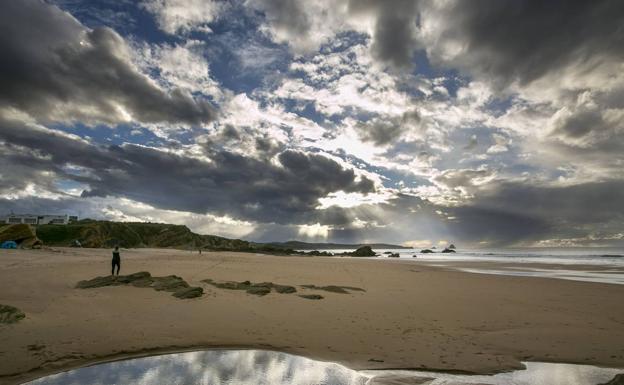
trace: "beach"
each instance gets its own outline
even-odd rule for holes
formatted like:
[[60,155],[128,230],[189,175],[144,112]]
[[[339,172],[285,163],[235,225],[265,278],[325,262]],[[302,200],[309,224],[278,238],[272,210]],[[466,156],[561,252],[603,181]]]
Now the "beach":
[[[520,361],[565,362],[624,368],[624,285],[546,278],[473,273],[416,260],[405,260],[314,257],[285,257],[233,252],[195,252],[166,249],[122,249],[121,275],[147,270],[154,276],[177,275],[206,292],[200,298],[178,299],[165,292],[129,286],[76,289],[76,282],[110,274],[110,249],[57,248],[38,250],[1,250],[0,255],[0,304],[18,307],[27,317],[16,324],[0,325],[0,384],[17,384],[52,373],[104,361],[169,352],[218,347],[266,349],[292,353],[320,360],[337,362],[353,369],[409,369],[480,373],[492,373],[521,368]],[[238,290],[222,289],[200,281],[204,280],[268,282],[296,286],[298,293],[257,296]],[[305,289],[299,285],[336,285],[362,289],[339,293],[318,289]],[[322,295],[322,300],[304,299],[297,294]]]

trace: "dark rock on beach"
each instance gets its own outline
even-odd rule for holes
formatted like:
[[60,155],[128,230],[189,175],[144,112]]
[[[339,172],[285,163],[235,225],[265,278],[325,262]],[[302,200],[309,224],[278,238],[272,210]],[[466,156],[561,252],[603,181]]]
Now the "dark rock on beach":
[[398,253],[392,253],[387,256],[390,258],[399,258],[400,256],[400,254]]
[[314,250],[313,251],[305,252],[301,253],[304,255],[315,256],[331,256],[335,255],[331,252]]
[[174,297],[182,299],[188,299],[200,297],[203,295],[203,288],[199,287],[186,287],[188,288],[183,288],[176,291],[172,294]]
[[249,294],[255,295],[262,296],[269,294],[271,292],[271,288],[270,287],[253,285],[248,288],[246,292]]
[[306,299],[315,300],[319,300],[324,298],[323,296],[316,294],[301,294],[298,296]]
[[349,294],[349,290],[352,291],[365,291],[364,289],[356,287],[346,286],[339,286],[335,285],[321,286],[312,285],[308,284],[310,285],[302,285],[300,286],[307,289],[320,290],[336,293],[345,294]]
[[274,284],[273,287],[277,293],[283,294],[287,294],[294,293],[297,291],[295,287],[293,286],[286,285],[282,285]]
[[235,282],[237,281],[215,281],[211,279],[206,279],[201,281],[218,288],[232,290],[243,290],[250,294],[262,296],[269,294],[273,290],[281,294],[286,294],[293,293],[297,291],[295,287],[287,285],[282,285],[269,282],[253,283],[249,281]]
[[425,249],[421,250],[421,253],[434,253],[434,251],[430,249]]
[[81,281],[76,284],[76,288],[84,289],[93,288],[97,288],[107,286],[115,286],[123,284],[117,281],[114,276],[100,276],[89,280],[85,280]]
[[441,252],[444,253],[455,253],[456,251],[452,249],[448,248],[446,248]]
[[159,291],[167,291],[174,292],[180,289],[187,288],[189,287],[189,284],[180,277],[173,275],[162,277],[154,277],[154,283],[150,286]]
[[154,277],[148,272],[139,272],[128,275],[110,276],[103,276],[78,282],[75,288],[88,289],[109,286],[119,286],[123,285],[144,288],[150,287],[154,290],[172,292],[172,295],[178,298],[194,298],[203,295],[203,288],[199,287],[191,287],[185,280],[178,276],[173,275],[162,277]]
[[350,255],[358,257],[366,257],[375,256],[376,254],[372,249],[370,246],[362,246],[350,254]]
[[11,324],[16,323],[25,318],[25,314],[17,308],[9,305],[4,305],[0,304],[0,324]]

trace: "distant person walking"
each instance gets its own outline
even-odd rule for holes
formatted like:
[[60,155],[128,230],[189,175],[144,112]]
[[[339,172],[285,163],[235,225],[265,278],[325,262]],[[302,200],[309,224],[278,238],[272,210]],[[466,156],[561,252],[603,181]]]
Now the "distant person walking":
[[115,271],[115,267],[117,267],[117,273],[116,275],[119,275],[121,260],[120,256],[119,247],[115,245],[115,249],[112,253],[112,270],[111,275],[115,275]]

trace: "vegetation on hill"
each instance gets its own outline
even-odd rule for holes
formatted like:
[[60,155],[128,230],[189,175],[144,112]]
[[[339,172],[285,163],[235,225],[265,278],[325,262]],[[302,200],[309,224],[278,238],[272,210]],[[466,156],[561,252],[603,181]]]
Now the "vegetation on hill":
[[138,247],[181,248],[199,248],[215,250],[238,250],[242,251],[251,248],[250,242],[236,239],[230,239],[212,235],[202,235],[193,233],[187,226],[157,223],[119,222],[99,221],[86,219],[65,225],[38,225],[35,234],[48,246],[74,246],[77,240],[82,247],[112,247],[117,245],[130,248]]
[[[267,244],[255,243],[237,239],[230,239],[213,235],[202,235],[194,233],[187,226],[159,223],[127,222],[117,222],[98,220],[85,219],[64,225],[51,224],[34,226],[19,224],[8,225],[0,227],[0,240],[14,240],[22,247],[31,247],[43,244],[47,246],[78,246],[94,248],[110,248],[116,246],[127,248],[153,247],[158,248],[198,249],[224,251],[237,251],[287,255],[334,256],[331,252],[314,250],[307,252],[294,250],[327,249],[337,248],[354,249],[356,245],[312,243],[294,241],[282,243],[271,243]],[[340,255],[360,255],[365,248],[367,255],[376,255],[370,247],[400,248],[400,246],[381,244],[375,244],[370,246],[358,247],[358,251],[345,253]]]
[[41,245],[41,241],[37,237],[33,229],[30,225],[26,224],[11,224],[9,225],[0,226],[0,244],[6,241],[12,241],[16,242],[19,246],[24,248],[37,247]]

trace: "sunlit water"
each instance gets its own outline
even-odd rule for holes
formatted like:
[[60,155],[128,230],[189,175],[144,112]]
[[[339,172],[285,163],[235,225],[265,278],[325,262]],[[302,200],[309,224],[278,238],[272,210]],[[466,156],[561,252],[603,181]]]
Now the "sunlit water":
[[490,376],[468,376],[409,371],[355,371],[334,363],[322,362],[283,353],[258,350],[211,350],[207,351],[170,354],[106,363],[78,369],[42,378],[28,383],[30,385],[98,385],[129,384],[152,385],[206,385],[210,384],[235,385],[269,384],[274,385],[352,385],[385,384],[374,377],[391,374],[398,375],[407,379],[417,377],[435,378],[427,384],[435,385],[448,384],[543,385],[593,385],[608,381],[623,370],[601,368],[583,365],[536,363],[526,363],[527,369]]
[[[620,248],[518,248],[514,249],[491,249],[469,250],[457,249],[455,253],[441,253],[441,249],[436,249],[434,253],[422,254],[420,249],[381,249],[375,250],[379,256],[375,259],[384,260],[394,260],[398,258],[390,258],[387,253],[399,253],[399,260],[412,260],[456,269],[473,273],[552,278],[591,282],[624,284],[624,249]],[[327,250],[336,253],[353,250]],[[490,267],[483,263],[493,263]]]

